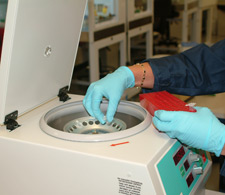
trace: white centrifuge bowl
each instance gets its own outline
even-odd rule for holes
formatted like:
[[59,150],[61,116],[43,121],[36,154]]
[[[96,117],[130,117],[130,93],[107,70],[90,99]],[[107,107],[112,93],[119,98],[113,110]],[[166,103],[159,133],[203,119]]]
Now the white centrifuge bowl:
[[[82,101],[77,101],[69,103],[53,108],[45,114],[44,114],[40,121],[40,126],[43,131],[52,136],[63,139],[73,141],[90,142],[107,141],[124,138],[130,136],[134,135],[144,130],[151,125],[151,117],[149,113],[143,108],[137,104],[125,101],[121,101],[119,105],[113,122],[102,125],[94,118],[89,116],[83,106]],[[103,101],[101,105],[101,109],[105,114],[107,109],[108,103],[107,101]]]

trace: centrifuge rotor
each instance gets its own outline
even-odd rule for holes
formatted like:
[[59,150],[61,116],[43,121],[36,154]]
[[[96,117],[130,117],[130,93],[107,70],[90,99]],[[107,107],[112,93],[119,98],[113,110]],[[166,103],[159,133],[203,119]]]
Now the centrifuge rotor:
[[81,134],[100,134],[111,133],[121,131],[126,129],[126,123],[119,119],[115,118],[114,119],[111,123],[107,122],[105,124],[101,124],[98,120],[92,117],[83,117],[81,118],[75,119],[69,122],[64,126],[63,131],[70,133]]

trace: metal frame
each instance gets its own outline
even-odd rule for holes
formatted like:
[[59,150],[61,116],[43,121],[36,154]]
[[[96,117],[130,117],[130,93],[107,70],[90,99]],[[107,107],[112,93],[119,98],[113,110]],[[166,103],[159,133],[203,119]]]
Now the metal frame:
[[105,47],[118,43],[120,44],[120,63],[119,65],[121,66],[126,64],[126,46],[125,17],[125,9],[126,3],[125,5],[125,0],[115,0],[116,13],[117,13],[116,19],[113,19],[113,20],[95,24],[94,1],[95,0],[89,0],[88,3],[88,31],[86,32],[82,32],[81,41],[88,42],[89,46],[89,80],[88,84],[93,82],[97,80],[99,80],[100,76],[99,75],[99,50]]
[[141,13],[135,13],[134,9],[135,1],[136,0],[127,0],[127,48],[127,60],[129,64],[131,61],[131,45],[130,43],[132,38],[138,35],[140,35],[146,33],[146,58],[150,58],[152,56],[153,50],[153,11],[154,9],[153,4],[153,0],[147,0],[148,6],[146,11]]
[[202,21],[202,13],[205,11],[207,11],[207,19],[206,34],[206,38],[205,42],[206,44],[210,44],[212,43],[212,39],[213,23],[213,15],[215,7],[217,4],[217,0],[200,0],[199,3],[199,20],[200,24],[198,25],[198,29],[200,40],[201,43],[202,41]]
[[[201,39],[200,36],[198,29],[199,25],[201,24],[201,21],[199,21],[198,3],[198,0],[184,0],[184,6],[182,18],[182,42],[188,42],[188,33],[189,23],[188,19],[189,15],[194,14],[193,20],[191,24],[192,24],[190,41],[198,42],[199,43]],[[198,23],[200,22],[200,24]]]

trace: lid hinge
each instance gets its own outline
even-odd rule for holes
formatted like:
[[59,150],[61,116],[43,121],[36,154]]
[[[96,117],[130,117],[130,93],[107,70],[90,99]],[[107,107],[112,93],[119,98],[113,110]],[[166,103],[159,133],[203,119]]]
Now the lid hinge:
[[12,131],[17,128],[21,126],[21,124],[20,126],[16,120],[18,116],[18,111],[15,111],[5,116],[5,119],[4,124],[5,124],[7,129],[11,131]]
[[58,94],[59,100],[65,102],[70,99],[72,99],[68,96],[67,92],[68,94],[68,86],[64,87],[60,89]]

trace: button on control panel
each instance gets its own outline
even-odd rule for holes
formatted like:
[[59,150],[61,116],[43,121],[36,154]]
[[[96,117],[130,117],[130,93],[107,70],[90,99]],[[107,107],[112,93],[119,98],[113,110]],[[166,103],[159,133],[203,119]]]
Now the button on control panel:
[[166,194],[193,194],[198,187],[204,182],[205,178],[209,173],[209,169],[212,163],[211,162],[209,153],[204,151],[186,146],[177,141],[169,150],[157,164],[158,171],[165,190]]
[[182,145],[176,150],[176,151],[173,156],[173,159],[175,166],[178,166],[181,175],[186,181],[188,187],[190,187],[192,183],[198,175],[204,174],[203,173],[203,166],[206,159],[205,157],[205,153],[202,151],[201,151],[194,149],[190,150],[190,149]]
[[203,173],[203,168],[202,167],[195,164],[193,167],[193,171],[192,171],[195,176]]
[[199,161],[199,155],[194,153],[191,151],[190,151],[188,155],[188,159],[190,163],[196,162]]

